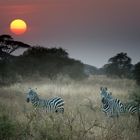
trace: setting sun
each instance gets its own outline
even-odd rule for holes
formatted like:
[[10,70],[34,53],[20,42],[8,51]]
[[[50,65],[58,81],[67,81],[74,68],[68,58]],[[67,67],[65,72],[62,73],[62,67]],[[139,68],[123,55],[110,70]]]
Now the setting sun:
[[16,19],[12,21],[10,25],[10,29],[12,33],[13,32],[15,34],[19,35],[25,33],[25,32],[27,29],[27,24],[25,23],[26,22],[20,19]]

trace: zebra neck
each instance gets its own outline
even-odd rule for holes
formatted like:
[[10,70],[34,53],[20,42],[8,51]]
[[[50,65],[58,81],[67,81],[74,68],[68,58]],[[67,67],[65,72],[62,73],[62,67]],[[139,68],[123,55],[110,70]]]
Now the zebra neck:
[[108,103],[104,104],[106,103],[103,104],[103,109],[109,108],[108,107]]
[[39,98],[34,98],[30,101],[34,104],[36,101],[36,103],[39,102]]

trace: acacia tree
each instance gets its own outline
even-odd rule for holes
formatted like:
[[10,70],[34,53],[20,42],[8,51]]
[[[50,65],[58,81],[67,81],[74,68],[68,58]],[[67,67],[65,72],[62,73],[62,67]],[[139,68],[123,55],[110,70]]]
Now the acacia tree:
[[10,82],[8,81],[13,82],[10,80],[14,80],[14,78],[13,78],[15,73],[11,70],[13,70],[11,66],[12,66],[11,61],[13,57],[12,53],[16,50],[20,48],[30,48],[30,45],[24,43],[19,41],[15,41],[10,35],[0,35],[0,84],[6,84]]
[[105,65],[106,74],[109,76],[125,77],[130,77],[131,75],[132,66],[131,62],[131,58],[127,56],[127,53],[124,53],[122,52],[116,55],[117,56],[112,57],[108,60],[108,64]]
[[31,46],[29,45],[19,41],[15,41],[10,35],[0,35],[0,58],[1,60],[9,58],[14,51],[20,48],[28,48]]

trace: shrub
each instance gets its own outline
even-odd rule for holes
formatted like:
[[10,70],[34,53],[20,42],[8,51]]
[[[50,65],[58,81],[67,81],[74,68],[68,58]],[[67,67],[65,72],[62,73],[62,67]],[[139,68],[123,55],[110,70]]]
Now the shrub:
[[140,85],[140,62],[136,64],[133,72],[134,76],[135,79],[138,85]]
[[9,115],[1,115],[0,118],[0,138],[1,140],[4,139],[4,140],[11,139],[13,136],[14,138],[15,129],[16,131],[15,123],[11,120],[10,119],[8,116]]

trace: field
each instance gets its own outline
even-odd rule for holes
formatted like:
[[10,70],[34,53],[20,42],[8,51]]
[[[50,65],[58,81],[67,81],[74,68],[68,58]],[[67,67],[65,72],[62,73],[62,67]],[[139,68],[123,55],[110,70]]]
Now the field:
[[[29,81],[27,82],[19,83],[6,87],[1,87],[0,90],[0,139],[7,140],[71,140],[139,140],[140,136],[139,130],[137,126],[138,124],[138,120],[136,115],[122,115],[119,119],[115,118],[108,119],[103,112],[101,112],[100,88],[101,86],[106,87],[111,91],[114,96],[120,99],[124,102],[128,102],[132,100],[130,100],[129,96],[136,87],[134,80],[122,79],[110,79],[103,76],[93,76],[84,81],[80,81],[76,82],[67,78],[60,77],[53,81],[45,79],[37,82],[33,82]],[[44,110],[40,109],[35,110],[31,104],[26,102],[26,94],[29,88],[36,88],[38,94],[40,98],[50,98],[56,96],[61,96],[65,101],[65,114],[60,114],[46,113]]]

